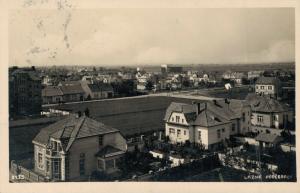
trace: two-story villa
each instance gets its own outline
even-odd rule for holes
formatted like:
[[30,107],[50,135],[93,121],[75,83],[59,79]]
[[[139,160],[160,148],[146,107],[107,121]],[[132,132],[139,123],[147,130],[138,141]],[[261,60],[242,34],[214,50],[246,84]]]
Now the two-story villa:
[[293,121],[293,111],[286,105],[273,98],[255,95],[256,94],[248,94],[247,98],[245,99],[251,104],[252,114],[251,122],[252,126],[252,131],[255,132],[272,132],[279,133],[280,131],[275,132],[277,131],[276,130],[281,129],[291,129],[287,127],[289,127]]
[[43,128],[33,140],[34,148],[34,171],[52,180],[66,181],[86,178],[88,176],[94,171],[102,171],[107,173],[111,173],[117,170],[116,163],[120,157],[124,154],[127,149],[126,141],[119,130],[109,127],[86,116],[77,117],[75,116],[70,116],[66,118],[44,128]]
[[185,143],[188,139],[191,143],[202,144],[207,149],[213,149],[230,137],[230,135],[241,133],[247,133],[250,129],[250,120],[251,110],[249,105],[245,101],[224,99],[226,100],[221,100],[207,101],[200,103],[191,104],[177,103],[171,103],[166,112],[164,120],[165,122],[165,135],[169,137],[171,143]]
[[268,95],[277,98],[280,94],[280,82],[277,78],[273,77],[262,77],[258,78],[255,84],[255,93],[257,94],[264,95]]

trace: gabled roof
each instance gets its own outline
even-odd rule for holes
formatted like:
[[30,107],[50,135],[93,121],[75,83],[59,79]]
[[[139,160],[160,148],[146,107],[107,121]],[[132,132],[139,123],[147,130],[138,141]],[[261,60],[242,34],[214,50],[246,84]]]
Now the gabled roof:
[[78,118],[72,115],[59,121],[44,128],[40,131],[33,141],[45,145],[47,145],[50,138],[61,140],[63,143],[63,147],[67,152],[71,146],[76,139],[100,135],[115,132],[119,132],[119,130],[113,128],[105,125],[99,122],[88,117],[84,116]]
[[277,143],[283,140],[283,138],[275,134],[261,133],[255,138],[258,141],[272,143]]
[[222,124],[228,123],[231,118],[235,118],[235,114],[232,112],[230,112],[230,109],[226,109],[221,106],[217,107],[214,102],[208,101],[203,103],[207,104],[206,105],[206,108],[202,110],[198,115],[197,112],[197,108],[196,104],[174,103],[173,101],[171,104],[168,108],[166,112],[164,120],[168,121],[172,113],[175,112],[183,113],[188,123],[192,125],[196,125],[205,127],[209,127]]
[[78,85],[74,85],[64,86],[60,86],[60,88],[63,94],[80,94],[84,93],[84,91],[81,85],[80,84]]
[[194,125],[196,125],[204,127],[210,127],[223,124],[230,122],[229,121],[222,117],[217,114],[209,109],[208,109],[201,111],[199,115],[197,115],[196,119],[193,124]]
[[279,81],[277,78],[273,77],[267,77],[261,76],[263,77],[259,77],[256,82],[256,84],[261,84],[272,85],[276,85],[280,82]]
[[53,86],[49,86],[45,87],[42,91],[42,96],[48,97],[55,96],[59,96],[63,95],[63,93],[60,89],[59,87]]
[[219,124],[225,123],[230,120],[242,117],[242,110],[244,106],[251,106],[247,101],[239,100],[220,100],[216,100],[203,102],[206,104],[206,111],[202,114],[197,115],[197,108],[196,104],[192,104],[178,103],[173,102],[167,109],[164,119],[164,121],[168,121],[172,113],[173,112],[178,112],[184,114],[186,119],[189,124],[197,124],[205,126],[211,126]]
[[265,112],[271,113],[272,112],[282,112],[289,111],[289,107],[275,99],[271,98],[267,96],[260,96],[252,93],[247,95],[246,100],[250,103],[252,111]]

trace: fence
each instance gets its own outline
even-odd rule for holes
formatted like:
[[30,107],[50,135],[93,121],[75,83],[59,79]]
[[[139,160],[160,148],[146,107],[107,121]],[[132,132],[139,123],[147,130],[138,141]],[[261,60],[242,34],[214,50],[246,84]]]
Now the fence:
[[42,176],[37,174],[29,169],[26,168],[20,165],[19,165],[13,160],[11,163],[11,172],[13,176],[12,175],[12,180],[18,179],[33,182],[42,182],[46,181],[45,177]]

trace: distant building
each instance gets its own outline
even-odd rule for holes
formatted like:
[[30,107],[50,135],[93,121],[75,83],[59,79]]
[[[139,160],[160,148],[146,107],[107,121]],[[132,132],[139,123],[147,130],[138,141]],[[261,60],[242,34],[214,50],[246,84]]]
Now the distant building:
[[[251,121],[252,127],[252,131],[255,132],[271,133],[270,132],[280,133],[279,129],[289,129],[290,125],[293,123],[293,114],[292,110],[290,110],[288,106],[282,103],[275,99],[268,97],[260,96],[253,94],[249,94],[246,98],[246,100],[250,103],[252,111]],[[277,130],[272,130],[272,129],[276,129]],[[277,132],[275,131],[278,130]]]
[[37,115],[40,114],[42,102],[41,91],[41,80],[38,76],[34,68],[16,68],[10,69],[9,80],[9,111],[10,117],[19,116]]
[[59,103],[63,101],[63,93],[59,87],[55,86],[46,86],[42,91],[42,96],[43,104],[46,104]]
[[63,94],[63,101],[66,102],[72,102],[83,101],[84,99],[84,95],[85,93],[81,85],[80,84],[78,85],[71,85],[61,86],[59,87]]
[[256,81],[255,86],[255,93],[257,94],[264,95],[268,95],[277,98],[280,96],[280,83],[279,79],[278,79],[274,77],[261,77]]
[[248,79],[260,78],[258,77],[262,76],[264,71],[250,71],[247,73]]
[[245,74],[241,72],[234,72],[228,71],[223,74],[223,79],[230,80],[231,80],[235,82],[235,84],[240,85],[242,85],[242,82],[243,78],[246,78]]
[[109,84],[101,82],[92,84],[90,84],[82,82],[82,87],[85,92],[86,99],[88,96],[92,99],[100,99],[111,98],[114,96],[114,92],[113,87]]
[[165,65],[161,65],[161,71],[162,75],[167,75],[169,73],[182,73],[183,71],[183,67],[179,66],[173,66],[167,65],[163,64]]
[[171,143],[184,143],[187,141],[194,143],[203,145],[207,149],[215,149],[221,144],[225,143],[230,136],[231,135],[239,133],[245,133],[250,131],[250,116],[251,112],[250,106],[245,101],[233,100],[229,100],[208,101],[195,104],[171,103],[166,112],[164,120],[165,122],[165,135],[169,137]]
[[43,77],[42,82],[43,85],[49,86],[53,85],[53,79],[47,75]]
[[83,81],[87,81],[89,84],[93,84],[94,82],[94,76],[83,76],[81,80]]
[[87,179],[90,174],[94,171],[101,171],[110,174],[117,171],[116,163],[120,157],[124,154],[127,148],[126,141],[117,129],[112,128],[85,116],[78,117],[70,116],[42,129],[33,140],[34,148],[34,170],[39,174],[44,176],[52,181],[65,181],[83,179]]

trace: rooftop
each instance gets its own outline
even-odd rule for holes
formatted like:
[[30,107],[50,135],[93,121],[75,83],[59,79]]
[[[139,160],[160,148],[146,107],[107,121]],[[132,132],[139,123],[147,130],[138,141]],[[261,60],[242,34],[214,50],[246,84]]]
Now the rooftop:
[[263,77],[259,77],[256,82],[256,84],[264,84],[271,85],[275,85],[279,83],[279,80],[277,78],[273,77],[267,77],[261,76]]
[[283,140],[283,138],[275,134],[261,133],[255,138],[258,141],[272,143],[277,143]]
[[229,99],[224,100],[220,100],[206,101],[201,104],[202,106],[200,111],[197,116],[197,104],[192,104],[178,103],[174,102],[168,107],[165,115],[164,120],[167,121],[173,112],[179,112],[184,114],[186,119],[189,124],[203,126],[208,127],[228,123],[229,120],[241,117],[242,115],[242,107],[249,104],[245,101],[237,100],[227,100]]
[[114,132],[120,131],[90,118],[86,116],[82,116],[78,118],[75,116],[68,116],[68,117],[48,126],[42,129],[38,134],[32,141],[42,144],[47,145],[50,137],[64,141],[63,142],[63,147],[67,152],[76,138],[77,139],[94,136]]
[[275,99],[271,98],[267,96],[260,96],[256,94],[252,93],[246,97],[246,100],[250,103],[252,111],[265,112],[280,112],[289,111],[289,107],[285,104],[282,103]]

